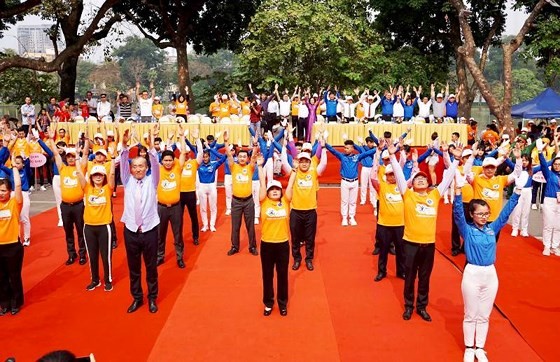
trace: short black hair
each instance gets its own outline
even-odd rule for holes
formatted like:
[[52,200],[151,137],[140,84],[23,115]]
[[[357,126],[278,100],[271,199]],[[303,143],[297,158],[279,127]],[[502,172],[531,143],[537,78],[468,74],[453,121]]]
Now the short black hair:
[[155,137],[154,140],[155,143],[156,141],[161,143],[162,142],[162,138],[160,137]]
[[25,132],[25,129],[23,127],[20,127],[18,128],[17,129],[18,134],[20,132]]
[[67,147],[67,146],[66,142],[62,141],[60,141],[56,143],[56,146],[59,147]]
[[165,158],[167,156],[171,156],[173,160],[174,158],[175,160],[175,156],[173,152],[174,151],[168,150],[166,150],[162,152],[162,154],[161,159]]
[[302,147],[303,145],[303,143],[299,141],[295,143],[295,146],[298,147]]
[[457,132],[453,132],[452,135],[454,135],[459,138],[460,138],[460,134]]
[[368,137],[365,138],[365,142],[367,143],[370,142],[374,142],[373,138],[368,136]]
[[210,142],[215,140],[215,139],[214,135],[207,135],[206,140]]
[[384,134],[384,138],[392,138],[392,133],[389,131],[385,131]]
[[354,144],[353,140],[346,140],[345,142],[344,140],[344,145],[354,145]]
[[481,199],[474,199],[469,202],[468,207],[469,213],[471,213],[472,214],[475,210],[476,206],[480,206],[484,207],[485,206],[489,208],[491,208],[490,207],[486,201]]
[[245,154],[249,155],[249,152],[247,150],[243,149],[239,149],[237,152],[238,155],[242,153],[247,153]]

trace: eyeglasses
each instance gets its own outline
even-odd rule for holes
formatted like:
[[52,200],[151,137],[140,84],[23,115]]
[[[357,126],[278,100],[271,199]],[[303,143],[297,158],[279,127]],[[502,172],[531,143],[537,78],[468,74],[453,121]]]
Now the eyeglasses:
[[560,163],[553,163],[553,166],[560,166]]
[[481,212],[477,213],[473,213],[473,215],[480,217],[489,217],[490,215],[490,213],[488,212]]

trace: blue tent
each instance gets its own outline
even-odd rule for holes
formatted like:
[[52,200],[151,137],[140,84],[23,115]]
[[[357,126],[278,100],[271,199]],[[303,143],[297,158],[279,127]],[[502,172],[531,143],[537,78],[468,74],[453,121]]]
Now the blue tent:
[[547,89],[532,99],[512,106],[511,116],[513,117],[533,119],[539,118],[540,119],[560,117],[560,95],[550,88]]

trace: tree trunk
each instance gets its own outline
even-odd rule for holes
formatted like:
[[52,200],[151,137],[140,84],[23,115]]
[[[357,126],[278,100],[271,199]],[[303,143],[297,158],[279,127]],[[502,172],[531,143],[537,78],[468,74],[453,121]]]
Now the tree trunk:
[[188,86],[190,91],[189,92],[189,97],[190,99],[188,103],[189,112],[194,112],[195,108],[195,101],[194,96],[192,92],[190,75],[188,63],[187,50],[187,45],[184,38],[180,38],[175,44],[175,48],[177,52],[177,59],[178,81],[179,94],[185,94],[185,87]]
[[468,119],[471,115],[471,111],[472,105],[474,98],[469,91],[470,89],[467,76],[467,72],[464,60],[461,54],[456,50],[456,72],[458,84],[462,88],[459,95],[459,115]]
[[60,99],[70,98],[70,102],[74,103],[75,97],[75,93],[77,74],[77,67],[79,56],[69,57],[63,64],[62,67],[58,72],[60,79]]
[[501,115],[497,117],[500,127],[506,133],[510,134],[510,138],[514,133],[513,121],[511,114],[513,90],[512,67],[512,50],[510,44],[503,44],[503,71],[504,81],[503,79],[504,95],[501,110]]

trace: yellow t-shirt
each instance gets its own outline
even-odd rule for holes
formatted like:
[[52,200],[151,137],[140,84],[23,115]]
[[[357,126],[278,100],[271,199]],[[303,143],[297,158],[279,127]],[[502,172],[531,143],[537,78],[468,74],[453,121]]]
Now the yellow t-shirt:
[[298,115],[300,105],[299,101],[292,101],[291,104],[291,115],[297,117]]
[[404,226],[404,205],[402,196],[398,188],[397,184],[391,184],[384,181],[379,181],[379,199],[378,224],[385,226]]
[[360,103],[359,102],[355,109],[355,114],[356,118],[360,119],[364,117],[365,115],[365,111],[363,105]]
[[164,108],[162,104],[161,103],[159,104],[153,104],[152,107],[152,115],[157,119],[161,118],[163,116]]
[[407,190],[404,196],[404,234],[403,239],[415,243],[435,243],[437,212],[441,195],[436,187],[425,195],[421,195],[411,190]]
[[[474,197],[474,193],[472,185],[471,186],[468,182],[461,188],[463,203],[469,203]],[[482,170],[482,167],[478,166],[473,166],[472,171],[473,175],[475,176],[479,174]],[[462,176],[465,176],[463,170],[463,166],[458,166],[457,170],[459,171]]]
[[181,115],[185,116],[187,113],[188,105],[187,101],[179,102],[178,100],[176,103],[176,115],[180,116]]
[[92,186],[89,181],[84,189],[85,200],[84,217],[84,224],[91,225],[107,225],[111,223],[112,219],[111,194],[112,192],[111,188],[107,184],[100,188]]
[[229,117],[230,115],[230,109],[229,102],[227,103],[221,103],[219,104],[219,108],[218,117],[220,118]]
[[84,192],[79,182],[77,175],[78,171],[77,172],[76,166],[71,166],[63,165],[61,169],[59,169],[60,179],[61,194],[61,198],[63,202],[72,203],[78,202],[84,198]]
[[232,182],[232,186],[233,196],[241,198],[245,198],[252,195],[252,176],[255,169],[249,164],[242,166],[236,163],[234,163],[233,167],[231,167]]
[[39,143],[36,141],[30,141],[29,144],[29,149],[30,153],[46,154]]
[[178,161],[174,159],[174,164],[170,170],[166,170],[164,166],[160,165],[160,180],[158,185],[157,192],[158,202],[168,205],[172,205],[178,203],[180,200],[181,176],[181,169]]
[[212,117],[218,117],[220,113],[220,104],[217,102],[212,102],[209,107],[209,112],[210,112]]
[[19,222],[21,209],[23,204],[18,204],[13,196],[12,196],[6,204],[0,202],[0,245],[12,244],[19,242]]
[[273,201],[267,197],[261,204],[261,240],[265,242],[276,243],[284,242],[289,240],[289,233],[290,229],[289,224],[289,215],[290,209],[289,204],[284,197],[279,201]]
[[242,114],[243,116],[248,115],[250,115],[251,110],[250,109],[251,103],[249,102],[242,102],[242,109],[241,107]]
[[13,153],[17,156],[22,156],[25,158],[29,158],[30,152],[30,147],[28,142],[27,139],[23,138],[17,138],[13,147]]
[[107,149],[108,155],[108,159],[113,159],[117,157],[118,156],[117,149],[117,143],[114,141],[110,142],[108,142]]
[[183,168],[181,175],[181,183],[180,192],[191,192],[196,190],[196,176],[198,167],[198,163],[196,159],[191,159],[186,161]]
[[489,222],[496,220],[499,215],[502,208],[503,200],[503,190],[508,181],[508,176],[495,176],[490,179],[488,179],[482,174],[475,176],[473,184],[474,196],[475,199],[482,199],[488,203],[490,210],[490,215],[488,219]]
[[238,102],[231,100],[229,102],[229,113],[233,115],[233,114],[238,115],[239,113],[240,105]]
[[293,194],[291,202],[291,207],[296,210],[310,210],[318,208],[317,207],[318,175],[317,174],[316,168],[312,169],[310,168],[307,172],[297,171],[295,181],[293,187]]

